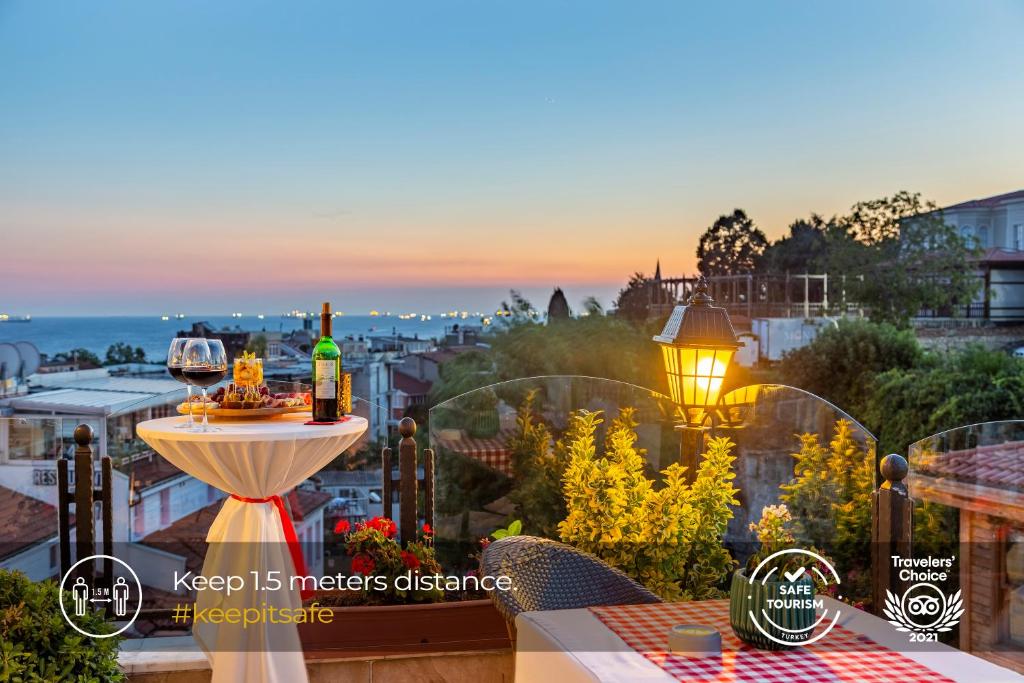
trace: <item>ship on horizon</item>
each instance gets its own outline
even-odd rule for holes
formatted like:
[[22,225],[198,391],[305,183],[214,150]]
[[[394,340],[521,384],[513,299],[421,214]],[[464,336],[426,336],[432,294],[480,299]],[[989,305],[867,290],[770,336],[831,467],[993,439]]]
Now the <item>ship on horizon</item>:
[[14,316],[4,313],[0,313],[0,323],[26,323],[31,322],[31,315],[18,316]]

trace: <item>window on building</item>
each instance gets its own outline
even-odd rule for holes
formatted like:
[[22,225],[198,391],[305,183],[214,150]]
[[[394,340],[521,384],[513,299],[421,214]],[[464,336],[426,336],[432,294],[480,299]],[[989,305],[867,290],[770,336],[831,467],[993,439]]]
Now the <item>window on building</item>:
[[1011,237],[1012,241],[1011,245],[1013,249],[1018,250],[1024,249],[1024,224],[1014,224]]
[[975,234],[973,228],[969,225],[962,225],[960,228],[960,236],[964,239],[968,241],[974,240]]
[[989,248],[989,231],[987,225],[978,225],[977,236],[978,245],[982,248]]
[[59,561],[59,543],[54,543],[49,546],[49,566],[51,570],[57,569]]

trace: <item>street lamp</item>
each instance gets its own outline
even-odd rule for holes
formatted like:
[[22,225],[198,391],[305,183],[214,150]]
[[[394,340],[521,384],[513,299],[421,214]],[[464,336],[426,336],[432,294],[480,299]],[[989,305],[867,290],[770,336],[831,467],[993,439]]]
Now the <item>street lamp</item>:
[[708,282],[701,276],[692,295],[687,303],[675,307],[661,334],[653,338],[662,348],[664,364],[672,400],[681,407],[683,421],[678,427],[682,435],[681,459],[688,467],[688,477],[695,477],[696,462],[703,445],[703,431],[708,428],[712,409],[716,406],[728,367],[739,344],[727,312],[724,308],[711,305],[715,303],[708,293]]

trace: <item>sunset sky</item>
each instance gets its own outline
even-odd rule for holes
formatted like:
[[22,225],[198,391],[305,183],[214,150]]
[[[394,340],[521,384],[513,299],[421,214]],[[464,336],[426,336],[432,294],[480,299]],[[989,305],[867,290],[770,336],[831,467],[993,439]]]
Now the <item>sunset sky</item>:
[[0,311],[36,314],[153,314],[182,309],[204,313],[309,308],[328,298],[346,311],[492,309],[510,287],[523,289],[540,305],[555,284],[566,288],[572,305],[594,293],[606,304],[634,270],[651,271],[658,257],[669,275],[693,271],[698,236],[720,214],[741,206],[774,239],[795,217],[842,212],[854,202],[909,189],[946,204],[1024,188],[1024,49],[1024,4],[1018,1],[831,3],[640,3],[418,2],[414,3],[100,2],[50,3],[0,0]]

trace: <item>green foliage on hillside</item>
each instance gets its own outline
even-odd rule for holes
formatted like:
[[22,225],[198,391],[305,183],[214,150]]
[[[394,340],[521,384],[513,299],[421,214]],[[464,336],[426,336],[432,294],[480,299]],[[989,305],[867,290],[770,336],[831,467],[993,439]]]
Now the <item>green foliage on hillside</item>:
[[861,421],[866,407],[877,391],[876,375],[897,368],[913,368],[923,361],[924,353],[911,331],[898,329],[890,324],[877,324],[862,320],[840,320],[838,325],[825,328],[811,344],[795,350],[785,356],[780,367],[780,373],[784,382],[822,397]]
[[1024,410],[1024,362],[999,351],[991,351],[978,346],[971,346],[964,350],[943,354],[928,354],[922,363],[912,368],[894,368],[876,376],[871,397],[861,413],[866,424],[878,437],[883,452],[905,452],[908,444],[937,432],[978,422],[1019,419]]
[[592,314],[584,317],[559,320],[557,325],[546,325],[526,320],[500,327],[487,337],[488,348],[461,354],[442,365],[440,381],[432,389],[431,402],[436,404],[476,388],[507,380],[546,375],[583,375],[617,380],[658,389],[665,383],[658,347],[651,341],[654,331],[613,316]]
[[1024,362],[1001,352],[974,346],[951,352],[926,352],[918,344],[911,331],[865,321],[841,321],[838,327],[825,330],[810,344],[787,355],[780,366],[780,381],[821,396],[856,418],[878,438],[881,453],[895,452],[905,454],[910,443],[937,432],[978,422],[1018,418],[1024,410]]

